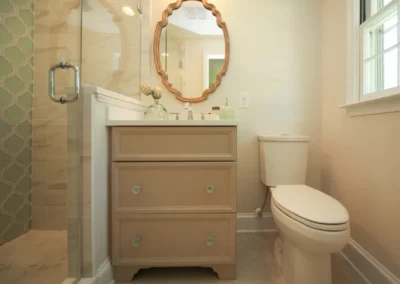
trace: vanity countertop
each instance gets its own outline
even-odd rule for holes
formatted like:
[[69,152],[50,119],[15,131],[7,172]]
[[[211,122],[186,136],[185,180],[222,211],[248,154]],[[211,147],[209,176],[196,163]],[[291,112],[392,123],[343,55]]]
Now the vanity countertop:
[[233,120],[163,120],[159,121],[143,120],[109,120],[106,125],[109,126],[237,126],[239,121]]

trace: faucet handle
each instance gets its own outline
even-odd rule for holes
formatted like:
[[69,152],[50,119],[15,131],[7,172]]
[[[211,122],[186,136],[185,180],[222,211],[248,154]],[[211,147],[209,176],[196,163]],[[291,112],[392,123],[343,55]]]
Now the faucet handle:
[[175,120],[180,120],[180,113],[178,112],[173,112],[169,114],[174,114],[175,116]]

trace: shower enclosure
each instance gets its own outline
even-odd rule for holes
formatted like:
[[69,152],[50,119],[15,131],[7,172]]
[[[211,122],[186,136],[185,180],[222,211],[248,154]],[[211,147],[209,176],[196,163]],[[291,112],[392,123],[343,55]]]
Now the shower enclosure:
[[90,260],[85,253],[85,238],[91,238],[91,234],[84,236],[90,225],[81,206],[85,201],[82,179],[83,148],[80,142],[82,137],[80,126],[83,109],[76,106],[76,100],[81,100],[86,86],[101,87],[123,95],[138,98],[141,72],[141,30],[142,0],[0,0],[0,227],[0,283],[70,283],[78,282],[82,278],[90,277]]

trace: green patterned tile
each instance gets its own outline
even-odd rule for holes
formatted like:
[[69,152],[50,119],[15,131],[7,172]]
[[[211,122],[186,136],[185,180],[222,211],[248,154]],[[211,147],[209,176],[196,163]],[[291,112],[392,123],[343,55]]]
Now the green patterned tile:
[[8,138],[3,142],[3,147],[8,151],[14,154],[15,154],[21,151],[21,150],[24,145],[24,140],[14,134]]
[[17,94],[22,91],[25,87],[24,83],[18,76],[14,75],[14,76],[7,78],[4,82],[5,85],[12,93]]
[[17,185],[16,188],[16,192],[26,195],[30,194],[31,192],[31,177],[27,175],[25,175]]
[[17,6],[24,6],[28,4],[27,0],[13,0],[13,4]]
[[0,232],[2,232],[6,230],[10,225],[12,221],[12,217],[8,215],[4,214],[1,214],[0,212]]
[[9,44],[13,42],[13,37],[3,25],[0,25],[0,46],[8,45]]
[[34,30],[33,28],[30,32],[30,36],[33,40],[34,38]]
[[14,10],[13,4],[12,6],[9,0],[1,0],[0,5],[0,13],[8,14],[13,12]]
[[5,151],[0,151],[0,171],[5,169],[6,168],[11,164],[12,160],[12,156],[11,156],[7,153],[3,152]]
[[4,234],[2,239],[1,241],[2,243],[6,243],[18,237],[24,233],[24,225],[16,223],[13,223],[7,230]]
[[21,207],[24,201],[24,198],[21,196],[16,194],[12,194],[4,203],[3,205],[3,209],[7,212],[12,213],[16,213]]
[[14,16],[12,16],[6,18],[5,23],[6,27],[11,31],[11,33],[17,36],[23,35],[26,31],[26,27],[25,26],[18,17]]
[[25,166],[29,166],[31,163],[31,151],[27,148],[26,148],[22,150],[20,154],[19,153],[16,159],[21,165]]
[[24,82],[28,83],[32,81],[33,79],[33,72],[32,68],[28,65],[22,65],[18,70],[18,72]]
[[5,53],[6,57],[10,63],[14,65],[18,65],[24,62],[25,62],[26,59],[24,54],[23,53],[19,48],[15,46],[11,46],[11,47],[5,49]]
[[12,128],[11,125],[9,125],[6,121],[2,120],[0,120],[0,139],[2,139],[8,135],[12,132]]
[[21,19],[22,19],[26,26],[31,27],[32,25],[33,27],[34,17],[31,11],[27,9],[23,9],[19,11],[19,15]]
[[32,55],[33,53],[33,41],[28,37],[23,37],[18,40],[18,45],[23,52],[27,55]]
[[13,98],[12,95],[3,88],[0,87],[0,99],[1,97],[0,104],[0,108],[4,107],[12,102]]
[[29,121],[25,121],[21,123],[21,124],[17,126],[17,131],[20,136],[25,139],[31,137],[32,133],[32,125]]
[[11,64],[9,64],[9,63],[4,57],[0,57],[0,67],[1,65],[0,72],[0,77],[4,77],[12,72],[13,72],[13,68]]
[[[3,202],[11,192],[12,191],[12,187],[9,185],[0,181],[0,189],[1,187],[0,194],[0,204],[3,203]],[[0,232],[2,231],[1,229]]]
[[25,114],[17,105],[13,105],[5,110],[4,113],[4,117],[10,122],[12,126],[15,126],[19,124],[24,118]]
[[16,221],[19,223],[24,224],[28,222],[31,218],[31,206],[27,204],[26,204],[17,212],[16,217]]
[[31,94],[32,93],[27,92],[19,96],[17,100],[20,106],[23,107],[24,110],[28,110],[32,108],[32,104],[33,98]]
[[24,169],[23,168],[15,164],[10,167],[4,172],[3,177],[6,181],[13,183],[15,183],[20,180],[24,173]]
[[28,0],[0,0],[0,57],[0,161],[0,245],[19,236],[30,228],[31,210],[31,177],[32,153],[31,149],[32,143],[32,124],[29,115],[32,111],[33,87],[34,45],[33,41],[34,31],[34,1]]

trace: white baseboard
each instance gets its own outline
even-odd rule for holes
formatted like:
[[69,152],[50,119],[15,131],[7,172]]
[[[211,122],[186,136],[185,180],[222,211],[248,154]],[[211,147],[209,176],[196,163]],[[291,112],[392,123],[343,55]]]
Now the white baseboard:
[[65,279],[62,283],[63,284],[76,284],[77,282],[78,281],[74,278],[69,278]]
[[262,218],[258,217],[255,213],[237,213],[237,233],[248,233],[271,232],[278,232],[277,228],[275,224],[271,213],[264,213]]
[[384,266],[355,241],[354,240],[350,240],[349,244],[342,250],[341,254],[348,262],[360,275],[368,284],[400,284],[400,279],[397,277]]
[[97,271],[95,277],[91,278],[83,278],[77,283],[80,284],[112,284],[114,283],[111,262],[109,258],[107,258],[100,267]]

